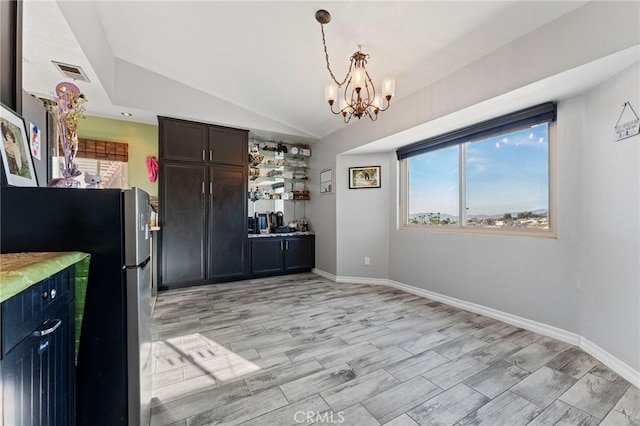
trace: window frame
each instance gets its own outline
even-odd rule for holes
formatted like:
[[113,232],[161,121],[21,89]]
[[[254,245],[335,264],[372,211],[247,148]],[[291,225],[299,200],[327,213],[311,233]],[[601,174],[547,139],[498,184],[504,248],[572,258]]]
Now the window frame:
[[[549,204],[548,209],[549,229],[517,228],[508,227],[500,228],[476,227],[468,227],[464,225],[465,216],[463,212],[466,199],[466,168],[465,159],[466,144],[472,142],[470,139],[465,142],[434,147],[417,155],[456,145],[460,146],[458,159],[459,169],[459,192],[458,196],[459,206],[459,225],[438,226],[409,223],[409,179],[408,160],[412,155],[402,158],[398,153],[399,171],[400,176],[399,183],[399,210],[398,230],[447,233],[514,236],[557,239],[557,204],[556,191],[557,187],[556,164],[557,136],[557,124],[555,120],[548,122],[548,194]],[[497,134],[483,136],[478,139],[487,139]],[[514,132],[519,130],[515,127],[504,133]]]

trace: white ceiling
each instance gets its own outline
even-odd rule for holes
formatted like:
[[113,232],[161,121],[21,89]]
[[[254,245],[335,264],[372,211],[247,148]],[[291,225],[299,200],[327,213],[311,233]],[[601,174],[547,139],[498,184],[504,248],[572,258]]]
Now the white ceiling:
[[[55,85],[64,79],[51,60],[82,66],[91,83],[77,82],[88,99],[87,114],[157,124],[157,114],[250,129],[260,136],[315,141],[345,126],[340,118],[333,116],[324,100],[323,87],[330,79],[324,59],[320,28],[314,17],[315,11],[322,8],[329,10],[333,19],[325,28],[330,62],[337,77],[342,79],[348,67],[348,59],[362,43],[363,52],[371,54],[367,69],[377,85],[386,76],[396,77],[396,101],[438,80],[585,3],[564,1],[414,1],[410,2],[312,1],[135,1],[65,2],[26,0],[24,6],[23,87],[30,93],[52,98]],[[121,110],[133,113],[131,118],[120,116]]]

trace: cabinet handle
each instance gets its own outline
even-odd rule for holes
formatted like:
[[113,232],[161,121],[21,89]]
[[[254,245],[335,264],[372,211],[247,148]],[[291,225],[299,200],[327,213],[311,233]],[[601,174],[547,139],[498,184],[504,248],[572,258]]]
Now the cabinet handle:
[[212,154],[212,150],[210,150],[209,153],[209,161],[213,161]]
[[206,161],[205,156],[205,151],[203,148],[202,153],[202,160],[205,161]]
[[212,187],[212,182],[209,182],[210,195],[211,194],[213,194]]
[[55,288],[53,289],[52,289],[50,293],[50,297],[51,299],[55,299],[57,295],[57,292]]
[[33,336],[38,337],[44,336],[52,333],[58,328],[59,328],[62,323],[63,322],[59,319],[56,319],[45,322],[43,325],[48,325],[49,322],[53,322],[54,324],[48,328],[37,330],[33,332]]
[[203,180],[202,185],[202,194],[205,194],[205,183]]
[[283,249],[283,242],[281,239],[280,243],[281,247],[281,252]]
[[287,239],[285,242],[285,249],[287,250],[289,249],[288,244],[289,246],[288,241]]

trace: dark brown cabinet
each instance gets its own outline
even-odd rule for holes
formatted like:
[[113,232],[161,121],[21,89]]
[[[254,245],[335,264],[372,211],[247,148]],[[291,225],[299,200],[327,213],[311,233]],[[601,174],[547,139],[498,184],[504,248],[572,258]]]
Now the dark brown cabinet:
[[315,265],[315,238],[312,234],[302,236],[291,236],[281,237],[275,236],[251,238],[251,272],[253,276],[275,275],[304,272],[310,271]]
[[161,118],[161,135],[162,159],[166,161],[179,161],[246,166],[247,162],[247,132],[245,131],[174,119]]
[[287,273],[304,272],[309,271],[315,266],[314,262],[315,258],[314,254],[315,250],[315,236],[303,236],[301,237],[289,237],[285,238],[284,256],[285,258],[285,272]]
[[246,193],[247,171],[246,167],[222,166],[209,166],[209,178],[211,184],[209,202],[209,233],[216,240],[209,244],[208,263],[208,280],[219,281],[225,281],[243,278],[247,270],[246,215]]
[[208,190],[207,166],[164,162],[162,166],[163,185],[160,195],[162,212],[160,217],[162,222],[161,230],[162,236],[161,265],[161,286],[173,284],[191,282],[202,282],[206,280],[205,264],[207,244],[207,215],[205,190]]
[[162,154],[162,159],[166,161],[189,161],[204,162],[208,155],[208,128],[199,123],[195,123],[179,120],[166,119],[160,118],[160,138]]
[[167,118],[159,117],[161,171],[159,185],[161,268],[159,289],[164,289],[242,279],[248,277],[248,245],[246,240],[247,194],[247,131]]

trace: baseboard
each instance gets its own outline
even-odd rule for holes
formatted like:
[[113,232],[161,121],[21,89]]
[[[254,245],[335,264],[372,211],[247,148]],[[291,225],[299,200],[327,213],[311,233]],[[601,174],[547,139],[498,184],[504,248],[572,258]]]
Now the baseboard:
[[465,301],[444,295],[394,281],[388,280],[388,285],[408,292],[414,294],[468,311],[499,320],[503,322],[559,340],[563,342],[578,346],[580,341],[580,336],[574,333],[545,324],[474,303]]
[[332,281],[337,282],[337,277],[334,275],[322,270],[315,268],[313,268],[311,272],[327,279]]
[[634,369],[597,345],[580,335],[549,325],[474,303],[458,299],[413,286],[386,279],[359,277],[336,276],[319,270],[313,270],[313,272],[330,280],[341,283],[367,284],[374,285],[383,285],[392,287],[420,296],[468,311],[499,320],[512,325],[577,346],[601,362],[636,387],[640,387],[640,372]]
[[635,387],[640,388],[640,373],[631,367],[589,340],[583,337],[581,337],[579,346],[582,350],[591,355],[631,383]]

